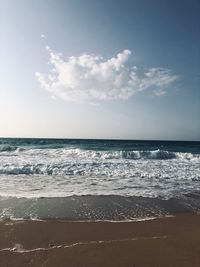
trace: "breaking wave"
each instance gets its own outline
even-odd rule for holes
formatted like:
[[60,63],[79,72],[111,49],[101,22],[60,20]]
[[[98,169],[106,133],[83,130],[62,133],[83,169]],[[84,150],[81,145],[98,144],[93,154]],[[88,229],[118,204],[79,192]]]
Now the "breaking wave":
[[[133,167],[143,164],[148,164],[149,162],[158,161],[162,162],[173,161],[177,164],[181,162],[188,162],[200,163],[200,155],[198,154],[175,152],[161,150],[145,151],[127,151],[123,150],[119,151],[101,151],[77,149],[33,149],[23,150],[7,148],[8,154],[3,154],[6,156],[1,157],[0,168],[0,174],[9,175],[18,175],[22,174],[27,175],[81,175],[86,176],[97,175],[124,176],[122,175],[131,176],[133,172]],[[8,155],[17,155],[14,158]]]
[[170,142],[111,141],[103,140],[62,140],[8,139],[0,139],[0,196],[40,197],[47,196],[54,197],[78,195],[100,195],[143,196],[152,197],[156,196],[169,197],[190,192],[199,188],[200,176],[200,143]]
[[175,159],[176,157],[176,153],[172,152],[159,150],[154,150],[156,151],[122,151],[121,154],[123,158],[128,159],[142,159],[140,158],[147,159],[156,159],[160,160],[165,159]]
[[10,152],[14,151],[18,149],[18,147],[9,145],[1,145],[0,148],[0,152]]
[[49,149],[31,148],[27,149],[21,147],[21,148],[14,146],[6,145],[2,145],[4,146],[0,146],[0,152],[23,152],[23,156],[34,155],[46,155],[44,156],[51,155],[55,155],[65,157],[84,158],[89,159],[87,158],[106,159],[125,159],[134,160],[143,159],[166,160],[180,158],[190,159],[199,157],[199,155],[190,153],[173,152],[159,149],[155,150],[140,151],[134,150],[131,151],[127,150],[112,151],[112,150],[103,151],[99,150],[88,150],[76,148],[76,149],[63,148],[55,149]]

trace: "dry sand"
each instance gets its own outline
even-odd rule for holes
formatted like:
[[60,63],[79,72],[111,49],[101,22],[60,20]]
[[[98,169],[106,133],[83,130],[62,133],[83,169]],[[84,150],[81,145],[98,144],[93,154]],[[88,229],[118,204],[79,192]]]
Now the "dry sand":
[[0,222],[0,267],[27,267],[31,266],[38,267],[90,267],[103,266],[124,267],[128,266],[133,267],[174,267],[172,266],[181,267],[200,267],[200,216],[192,214],[182,214],[175,217],[157,219],[149,221],[137,222],[78,222],[53,220],[43,221],[6,221]]

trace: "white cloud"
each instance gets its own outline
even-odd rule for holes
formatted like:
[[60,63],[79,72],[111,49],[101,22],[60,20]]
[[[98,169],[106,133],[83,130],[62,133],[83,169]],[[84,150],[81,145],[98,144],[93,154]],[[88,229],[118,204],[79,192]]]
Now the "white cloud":
[[70,101],[80,101],[78,102],[86,101],[92,103],[99,100],[124,99],[128,99],[136,93],[152,88],[155,95],[160,96],[165,94],[167,88],[180,77],[172,74],[170,70],[161,68],[152,68],[145,70],[141,70],[136,66],[132,66],[128,65],[128,60],[131,55],[131,50],[125,50],[110,59],[106,60],[103,57],[91,54],[83,54],[80,56],[72,56],[65,60],[63,59],[62,55],[53,51],[47,46],[46,49],[50,56],[50,65],[52,66],[48,74],[42,74],[37,72],[36,76],[42,87],[51,93],[53,97],[58,97]]

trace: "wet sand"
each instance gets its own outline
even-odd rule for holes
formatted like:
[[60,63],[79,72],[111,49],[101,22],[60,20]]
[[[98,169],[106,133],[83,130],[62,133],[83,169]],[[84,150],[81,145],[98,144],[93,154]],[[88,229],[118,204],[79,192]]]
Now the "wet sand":
[[7,220],[0,222],[0,267],[27,267],[31,266],[38,267],[90,267],[103,266],[124,267],[128,266],[133,267],[153,267],[160,266],[171,267],[175,266],[200,267],[200,215],[189,214],[180,214],[174,217],[157,219],[149,221],[133,222],[90,222],[55,220],[39,221],[13,221]]

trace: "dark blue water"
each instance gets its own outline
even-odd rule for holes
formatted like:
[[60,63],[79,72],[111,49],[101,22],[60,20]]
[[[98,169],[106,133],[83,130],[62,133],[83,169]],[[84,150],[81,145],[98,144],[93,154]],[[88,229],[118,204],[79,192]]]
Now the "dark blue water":
[[25,138],[0,138],[0,151],[5,146],[11,146],[12,151],[12,147],[35,148],[40,148],[44,149],[51,148],[78,148],[88,150],[125,150],[129,151],[136,150],[158,150],[156,149],[164,150],[172,152],[185,152],[197,154],[200,154],[200,142],[190,141],[153,141],[131,140],[117,140],[83,139],[59,139]]

